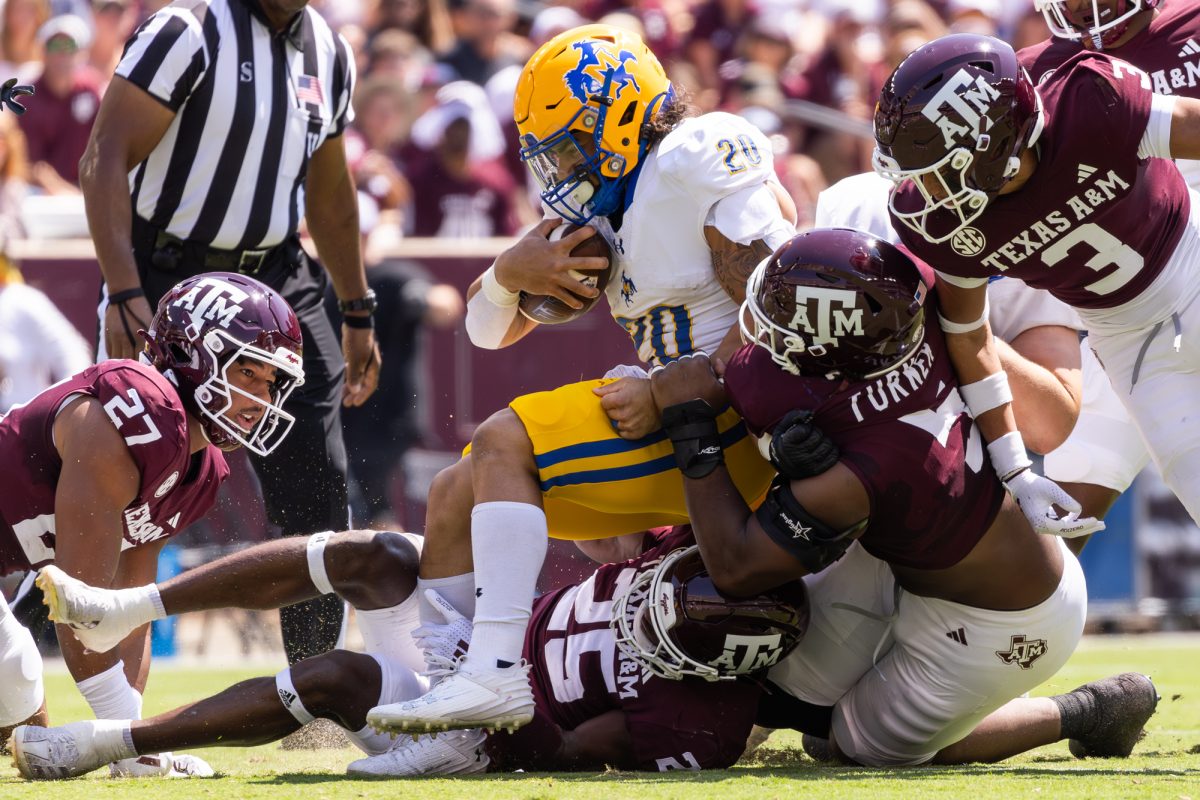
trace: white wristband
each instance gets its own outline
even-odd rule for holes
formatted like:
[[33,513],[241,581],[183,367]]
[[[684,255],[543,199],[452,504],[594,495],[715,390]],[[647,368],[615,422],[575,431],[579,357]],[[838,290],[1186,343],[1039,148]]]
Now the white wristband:
[[959,391],[972,415],[976,419],[987,412],[1013,401],[1013,397],[1008,380],[1007,374],[1002,370],[979,381],[959,387]]
[[1029,459],[1020,433],[1015,431],[1007,434],[988,444],[987,448],[994,470],[1002,482],[1006,482],[1017,474],[1033,465]]
[[986,294],[982,314],[979,318],[971,322],[965,323],[957,323],[946,319],[939,311],[938,315],[939,325],[944,332],[952,334],[963,334],[972,332],[984,326],[988,320],[989,312],[989,304]]
[[504,308],[515,306],[519,301],[520,292],[511,291],[499,284],[495,272],[495,263],[482,274],[481,290],[488,300],[495,305]]
[[141,696],[128,682],[124,673],[124,663],[119,660],[114,666],[101,673],[78,682],[77,687],[88,703],[97,719],[133,720],[141,717]]

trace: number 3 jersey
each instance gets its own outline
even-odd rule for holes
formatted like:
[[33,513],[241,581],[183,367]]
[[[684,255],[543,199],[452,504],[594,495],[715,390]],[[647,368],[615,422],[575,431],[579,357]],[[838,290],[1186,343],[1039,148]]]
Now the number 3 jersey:
[[[632,199],[616,232],[603,217],[591,222],[610,241],[616,261],[606,293],[614,319],[628,331],[642,361],[657,365],[698,349],[713,352],[736,321],[738,307],[717,281],[703,230],[714,206],[721,200],[774,179],[773,157],[768,139],[750,123],[730,114],[718,112],[684,120],[648,153],[638,173]],[[777,204],[762,223],[764,229],[770,227],[770,215],[782,220]],[[751,207],[742,213],[760,211]]]
[[[1037,143],[1037,168],[1026,184],[1014,193],[994,198],[980,217],[943,244],[933,244],[897,220],[892,221],[905,246],[944,275],[963,278],[1016,277],[1079,309],[1111,309],[1137,299],[1165,269],[1189,223],[1190,192],[1172,161],[1138,156],[1150,117],[1153,94],[1146,74],[1122,61],[1087,52],[1070,59],[1037,87],[1044,104],[1045,127]],[[917,189],[907,183],[894,198],[897,209],[905,213],[919,209],[923,202]],[[955,110],[949,102],[939,111],[954,118]]]
[[[987,458],[984,443],[958,391],[942,332],[935,324],[926,324],[925,338],[916,354],[905,364],[873,380],[849,382],[794,376],[777,367],[765,349],[749,344],[733,355],[724,378],[732,405],[755,435],[771,432],[783,416],[793,409],[813,411],[813,422],[839,446],[841,462],[857,476],[870,498],[870,524],[859,541],[870,554],[889,563],[920,569],[950,568],[968,554],[988,530],[1000,508],[1004,491]],[[927,303],[927,320],[934,317],[933,297]]]
[[81,395],[97,399],[124,440],[141,478],[137,495],[123,512],[123,550],[172,536],[208,512],[229,469],[221,452],[211,445],[191,456],[187,417],[180,398],[168,380],[154,368],[131,360],[109,360],[88,369],[43,391],[27,404],[16,406],[0,419],[0,575],[27,569],[55,560],[55,499],[63,463],[52,437],[55,417],[73,398]]
[[689,526],[673,529],[639,557],[623,563],[602,565],[587,580],[537,598],[525,642],[525,658],[532,663],[531,678],[536,707],[534,720],[514,733],[489,736],[489,750],[502,769],[535,769],[551,767],[561,741],[560,730],[569,731],[608,712],[622,711],[637,769],[651,771],[725,768],[735,763],[743,751],[755,717],[760,688],[749,680],[708,682],[697,677],[676,681],[654,676],[618,650],[610,623],[614,599],[628,589],[637,573],[654,568],[670,551],[696,544]]

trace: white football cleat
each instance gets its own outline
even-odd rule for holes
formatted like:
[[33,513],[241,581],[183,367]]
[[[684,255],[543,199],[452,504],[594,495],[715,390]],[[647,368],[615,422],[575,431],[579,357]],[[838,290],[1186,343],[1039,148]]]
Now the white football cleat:
[[398,739],[395,745],[385,753],[353,761],[347,768],[347,775],[359,777],[385,776],[392,777],[409,777],[427,775],[463,775],[484,773],[490,763],[490,758],[484,751],[486,736],[481,729],[445,732],[437,736],[422,735],[415,741],[406,738]]
[[160,777],[169,778],[204,778],[213,777],[215,772],[209,764],[200,757],[188,754],[175,754],[167,752],[162,754],[148,755],[127,759],[110,764],[110,776],[116,778]]
[[153,606],[145,602],[134,602],[133,595],[138,589],[112,590],[94,587],[70,576],[54,565],[48,565],[41,570],[35,584],[43,591],[51,621],[71,626],[76,637],[87,649],[98,653],[107,652],[119,644],[137,627],[153,620]]
[[460,660],[456,671],[442,680],[426,694],[412,700],[374,707],[367,715],[367,722],[381,732],[429,733],[447,730],[481,728],[490,730],[501,729],[512,731],[529,722],[533,717],[534,701],[528,675],[531,666],[524,662],[505,668],[474,668],[466,658]]
[[35,780],[62,779],[80,776],[119,759],[122,754],[116,748],[102,744],[103,740],[112,740],[113,725],[118,731],[126,722],[107,720],[88,720],[51,728],[23,724],[14,730],[9,743],[13,764],[24,778]]

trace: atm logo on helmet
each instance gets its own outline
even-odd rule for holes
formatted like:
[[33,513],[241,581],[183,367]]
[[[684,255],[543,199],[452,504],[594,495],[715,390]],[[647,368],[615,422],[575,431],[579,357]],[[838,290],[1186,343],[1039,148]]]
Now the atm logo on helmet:
[[[982,76],[973,76],[964,69],[960,69],[954,76],[945,82],[934,96],[923,108],[921,113],[936,125],[944,136],[945,146],[950,149],[961,143],[979,149],[986,149],[990,142],[986,136],[993,123],[987,115],[993,102],[999,99],[1001,93]],[[953,110],[961,122],[966,124],[960,124],[942,111],[947,105]]]
[[565,74],[564,81],[574,98],[582,104],[588,104],[591,97],[601,93],[608,73],[612,72],[612,100],[617,101],[627,86],[633,86],[636,93],[642,91],[636,79],[628,69],[627,64],[637,65],[637,56],[628,50],[615,51],[596,41],[586,40],[572,44],[580,56],[576,66]]
[[[796,310],[788,326],[794,330],[801,331],[811,337],[811,346],[821,346],[835,342],[843,335],[864,335],[864,310],[857,307],[857,294],[854,290],[804,286],[796,286]],[[811,313],[815,300],[815,314]]]
[[248,299],[249,294],[231,283],[214,278],[203,278],[172,304],[189,311],[194,325],[198,331],[204,321],[215,321],[222,327],[226,329],[242,309],[240,303]]
[[744,675],[772,666],[778,662],[782,654],[781,634],[776,634],[755,636],[727,634],[722,654],[709,664],[720,669],[726,674]]

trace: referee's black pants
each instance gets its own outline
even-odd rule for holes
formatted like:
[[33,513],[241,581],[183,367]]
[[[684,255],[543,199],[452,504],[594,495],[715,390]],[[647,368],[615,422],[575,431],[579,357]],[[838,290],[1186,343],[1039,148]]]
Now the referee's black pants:
[[[293,391],[285,407],[297,420],[281,444],[268,457],[249,456],[261,484],[268,519],[286,536],[308,535],[325,530],[341,531],[350,527],[346,483],[347,458],[342,432],[340,408],[345,369],[340,340],[322,305],[329,278],[324,269],[297,246],[290,248],[291,256],[278,258],[252,276],[279,292],[289,303],[298,317],[303,336],[304,384]],[[285,652],[290,663],[334,649],[343,621],[343,603],[336,595],[328,595],[279,610]],[[168,271],[154,266],[149,247],[140,247],[135,243],[135,256],[142,285],[153,311],[161,297],[181,280],[211,269],[184,260]]]

